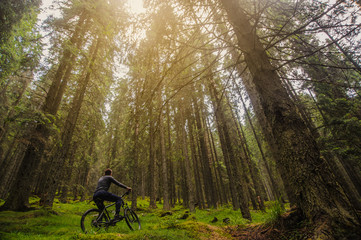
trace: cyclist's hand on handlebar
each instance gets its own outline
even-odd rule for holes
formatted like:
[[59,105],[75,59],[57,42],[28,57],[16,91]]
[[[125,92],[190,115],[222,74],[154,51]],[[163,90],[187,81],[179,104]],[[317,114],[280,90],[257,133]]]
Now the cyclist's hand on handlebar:
[[126,188],[128,192],[131,192],[132,190],[132,188],[128,187]]

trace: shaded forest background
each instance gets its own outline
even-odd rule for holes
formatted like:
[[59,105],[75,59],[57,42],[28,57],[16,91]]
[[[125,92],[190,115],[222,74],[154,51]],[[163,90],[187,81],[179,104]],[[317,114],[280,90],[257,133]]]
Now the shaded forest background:
[[290,202],[303,219],[316,222],[326,218],[329,226],[337,225],[345,229],[356,229],[360,226],[361,184],[360,31],[360,1],[235,0],[179,1],[144,0],[145,12],[138,14],[131,13],[124,0],[79,0],[55,1],[60,16],[49,16],[44,22],[37,19],[42,6],[39,0],[25,1],[10,0],[1,4],[0,75],[0,198],[6,200],[1,209],[20,211],[28,209],[30,195],[40,196],[40,205],[52,208],[55,196],[65,203],[68,199],[90,199],[99,177],[107,167],[112,168],[116,179],[133,188],[132,207],[136,209],[138,197],[149,198],[149,208],[156,208],[156,201],[161,201],[165,210],[171,209],[177,202],[181,202],[192,211],[196,208],[215,208],[230,203],[245,218],[251,220],[250,209],[264,209],[264,201]]

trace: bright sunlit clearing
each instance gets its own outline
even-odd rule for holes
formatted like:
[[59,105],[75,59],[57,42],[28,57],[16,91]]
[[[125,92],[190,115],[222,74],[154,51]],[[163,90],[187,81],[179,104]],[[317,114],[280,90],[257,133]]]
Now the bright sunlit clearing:
[[143,0],[128,0],[128,6],[130,7],[130,11],[133,13],[138,14],[144,12],[145,12],[145,8],[143,8]]

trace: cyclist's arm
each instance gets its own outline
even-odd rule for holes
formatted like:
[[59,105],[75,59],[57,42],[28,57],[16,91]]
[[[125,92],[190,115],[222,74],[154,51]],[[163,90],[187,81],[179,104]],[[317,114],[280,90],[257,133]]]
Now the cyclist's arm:
[[111,178],[113,183],[118,186],[129,190],[130,189],[132,189],[123,184],[118,181],[112,177],[113,178]]

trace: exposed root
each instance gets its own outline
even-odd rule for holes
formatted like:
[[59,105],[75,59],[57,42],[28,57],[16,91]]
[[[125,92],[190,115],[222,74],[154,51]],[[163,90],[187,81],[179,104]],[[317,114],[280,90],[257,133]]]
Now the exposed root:
[[232,227],[228,227],[227,231],[231,234],[234,239],[245,240],[290,240],[288,239],[297,240],[361,240],[361,233],[356,229],[342,229],[339,227],[334,227],[334,224],[325,216],[318,219],[311,224],[305,220],[301,214],[296,209],[289,211],[282,215],[276,223],[267,225],[265,224],[255,225],[246,227],[242,226]]

